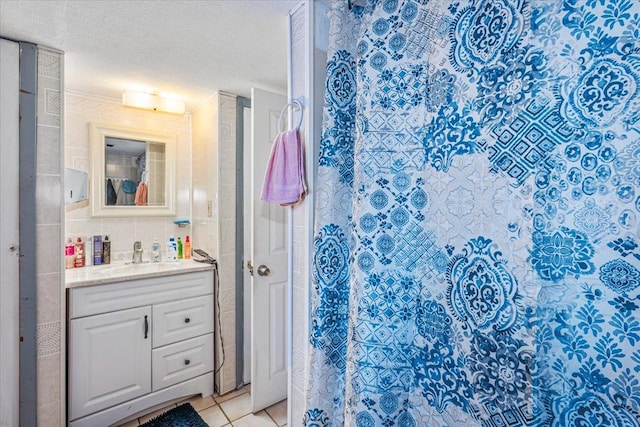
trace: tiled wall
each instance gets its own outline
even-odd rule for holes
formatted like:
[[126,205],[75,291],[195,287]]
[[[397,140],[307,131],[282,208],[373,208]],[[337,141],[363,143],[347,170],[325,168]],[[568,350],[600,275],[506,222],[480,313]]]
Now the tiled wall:
[[236,291],[235,287],[236,267],[235,259],[236,255],[236,206],[236,96],[224,93],[217,93],[209,99],[207,103],[193,113],[193,217],[194,247],[202,248],[219,261],[219,288],[221,331],[222,340],[216,339],[216,368],[223,360],[222,343],[224,344],[224,364],[216,381],[222,394],[236,389]]
[[147,258],[154,239],[159,238],[162,247],[171,235],[184,239],[186,235],[191,235],[191,227],[179,228],[172,222],[176,219],[191,219],[191,118],[189,114],[181,116],[123,107],[120,101],[89,95],[66,92],[65,102],[65,143],[64,166],[83,171],[88,171],[89,157],[89,143],[88,124],[92,122],[174,133],[177,137],[176,154],[176,189],[176,217],[160,217],[90,218],[88,203],[71,205],[66,206],[66,236],[74,237],[81,236],[85,237],[99,234],[109,236],[112,243],[112,261],[129,260],[132,255],[133,241],[142,241],[144,252],[142,257]]
[[217,200],[218,194],[218,154],[217,150],[218,138],[218,94],[215,94],[203,105],[199,109],[192,113],[192,142],[193,158],[192,167],[193,171],[192,178],[192,196],[194,247],[203,249],[213,257],[218,257],[218,230],[217,226],[218,220]]
[[219,194],[218,203],[219,221],[218,225],[219,233],[219,258],[221,327],[224,341],[224,351],[227,356],[221,372],[220,383],[220,392],[224,393],[236,389],[236,265],[235,261],[236,253],[236,127],[236,96],[220,94],[219,109],[219,142],[218,153],[220,161],[219,166]]
[[62,134],[61,121],[63,105],[61,95],[63,88],[63,54],[43,48],[38,48],[37,125],[36,220],[37,251],[36,255],[37,275],[37,410],[38,426],[62,426],[62,413],[64,382],[63,358],[61,344],[64,340],[64,325],[62,317],[63,290],[61,241],[62,237]]

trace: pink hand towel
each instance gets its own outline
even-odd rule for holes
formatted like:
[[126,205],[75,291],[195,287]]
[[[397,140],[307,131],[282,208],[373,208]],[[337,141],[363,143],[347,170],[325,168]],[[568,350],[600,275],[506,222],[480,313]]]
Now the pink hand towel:
[[302,200],[305,196],[307,191],[304,176],[304,153],[298,130],[295,129],[278,134],[273,144],[265,175],[262,191],[260,198],[264,201],[284,205],[289,205],[294,204]]
[[147,204],[147,185],[143,182],[142,182],[138,185],[135,197],[135,205],[140,206],[146,206]]

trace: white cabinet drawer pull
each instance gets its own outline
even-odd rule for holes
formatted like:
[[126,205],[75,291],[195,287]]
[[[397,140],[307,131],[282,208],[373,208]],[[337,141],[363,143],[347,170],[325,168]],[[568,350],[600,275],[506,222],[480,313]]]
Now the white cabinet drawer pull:
[[190,323],[190,319],[191,320],[188,316],[187,318],[185,318],[184,322],[186,323]]
[[184,363],[185,365],[189,365],[190,364],[190,360],[189,359],[185,359]]

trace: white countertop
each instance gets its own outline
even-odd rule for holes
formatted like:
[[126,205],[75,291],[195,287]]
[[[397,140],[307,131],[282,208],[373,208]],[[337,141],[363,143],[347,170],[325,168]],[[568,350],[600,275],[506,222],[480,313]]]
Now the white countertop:
[[65,284],[66,288],[70,288],[109,283],[121,282],[130,280],[187,273],[190,272],[212,270],[213,266],[209,264],[196,262],[191,259],[189,260],[179,260],[176,262],[169,262],[151,263],[147,262],[135,264],[120,262],[103,265],[69,269],[65,270]]

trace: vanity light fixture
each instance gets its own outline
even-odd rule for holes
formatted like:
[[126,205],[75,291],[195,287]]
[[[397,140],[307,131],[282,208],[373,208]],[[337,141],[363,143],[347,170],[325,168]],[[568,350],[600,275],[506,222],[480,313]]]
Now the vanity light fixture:
[[133,91],[124,91],[122,98],[122,102],[124,106],[146,109],[163,112],[182,115],[185,111],[185,105],[183,101],[178,99],[164,97],[157,94]]

